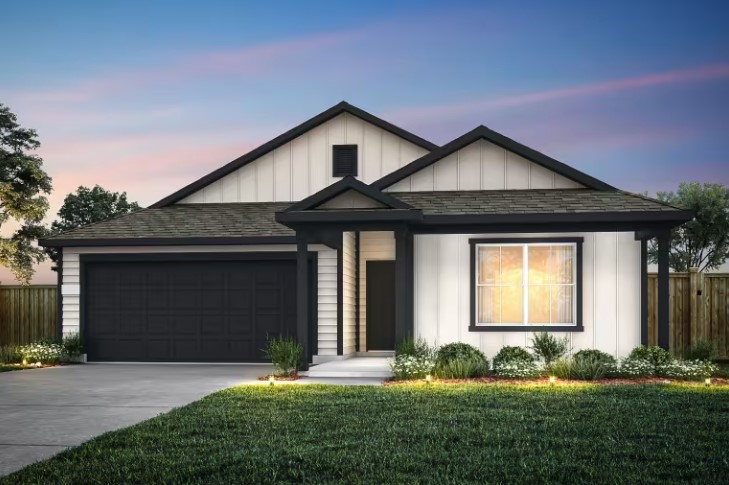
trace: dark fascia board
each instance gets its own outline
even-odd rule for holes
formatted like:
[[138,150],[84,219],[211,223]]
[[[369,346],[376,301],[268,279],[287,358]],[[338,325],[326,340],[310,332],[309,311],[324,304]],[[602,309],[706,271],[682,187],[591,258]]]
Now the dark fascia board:
[[344,112],[349,113],[365,121],[430,151],[437,149],[437,145],[371,114],[346,102],[343,101],[242,156],[236,159],[195,181],[152,205],[151,208],[163,207],[174,203],[214,182],[226,175],[255,160]]
[[616,190],[614,187],[567,165],[542,153],[528,147],[482,125],[435,150],[372,183],[371,185],[382,190],[411,175],[421,170],[464,147],[480,139],[484,139],[557,173],[566,177],[587,187],[599,190]]
[[345,223],[368,222],[389,222],[396,221],[417,222],[423,219],[422,211],[415,209],[375,209],[371,210],[320,211],[276,212],[276,221],[286,225],[290,223]]
[[423,215],[423,224],[453,225],[464,224],[533,224],[556,223],[599,223],[634,222],[646,222],[650,223],[659,222],[669,224],[679,225],[692,219],[694,214],[690,211],[643,211],[621,212],[580,212],[558,213],[492,214],[475,214],[471,215],[461,214]]
[[371,199],[381,203],[391,209],[401,209],[406,210],[413,209],[413,207],[390,195],[382,192],[363,182],[351,176],[346,176],[335,183],[330,185],[306,198],[292,205],[285,210],[283,213],[300,212],[312,209],[350,190],[354,190]]
[[155,246],[224,245],[286,244],[296,244],[296,236],[262,236],[260,237],[195,237],[145,238],[117,238],[95,239],[42,239],[38,242],[40,246],[47,247],[92,247],[115,246]]

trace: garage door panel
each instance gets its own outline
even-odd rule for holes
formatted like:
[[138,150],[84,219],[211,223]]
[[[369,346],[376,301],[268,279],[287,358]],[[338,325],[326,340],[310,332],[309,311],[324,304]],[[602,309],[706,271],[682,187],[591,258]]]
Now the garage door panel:
[[166,262],[87,263],[84,284],[85,315],[83,323],[88,344],[89,359],[111,361],[246,362],[261,361],[264,357],[261,350],[266,344],[267,335],[295,334],[296,300],[295,289],[296,274],[294,261],[231,261],[227,262],[181,261]]

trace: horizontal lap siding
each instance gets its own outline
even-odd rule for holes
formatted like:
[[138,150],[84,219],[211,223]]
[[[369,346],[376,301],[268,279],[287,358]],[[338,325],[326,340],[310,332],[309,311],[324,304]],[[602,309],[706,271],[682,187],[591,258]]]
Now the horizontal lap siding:
[[[583,320],[584,332],[553,332],[557,336],[568,336],[574,351],[589,348],[596,348],[617,356],[625,356],[640,342],[640,246],[631,233],[571,233],[567,234],[534,234],[527,237],[583,237]],[[475,235],[415,235],[415,324],[416,334],[437,345],[458,341],[466,342],[478,347],[491,358],[503,345],[529,346],[533,332],[469,332],[470,316],[470,254],[469,239],[495,237],[524,237],[524,234],[498,235],[479,234]]]
[[356,283],[355,276],[356,268],[355,245],[355,237],[353,232],[345,232],[343,235],[343,293],[342,302],[343,306],[342,310],[343,322],[343,355],[348,355],[352,354],[356,351],[355,298],[355,293]]
[[479,140],[444,158],[389,187],[387,191],[398,192],[409,191],[490,190],[519,189],[546,189],[581,188],[581,185],[538,164],[534,163],[485,140]]
[[[297,249],[292,245],[251,245],[247,246],[171,246],[149,247],[67,248],[63,251],[62,280],[62,300],[63,332],[65,336],[79,331],[81,301],[80,274],[80,254],[123,254],[217,252],[271,252],[276,251],[293,252]],[[336,251],[322,246],[313,246],[309,249],[318,253],[318,318],[319,326],[318,333],[319,355],[336,355],[336,296],[337,292],[336,279],[336,268],[337,260]]]
[[366,351],[366,319],[367,315],[366,310],[366,291],[367,285],[366,265],[367,261],[386,260],[395,260],[395,241],[393,232],[387,231],[378,231],[374,232],[360,232],[360,268],[359,277],[360,291],[359,295],[360,323],[360,351]]
[[294,201],[301,200],[341,179],[332,175],[332,146],[336,144],[358,144],[358,179],[370,183],[426,154],[426,150],[348,113],[343,113],[207,186],[183,199],[180,203],[247,202]]

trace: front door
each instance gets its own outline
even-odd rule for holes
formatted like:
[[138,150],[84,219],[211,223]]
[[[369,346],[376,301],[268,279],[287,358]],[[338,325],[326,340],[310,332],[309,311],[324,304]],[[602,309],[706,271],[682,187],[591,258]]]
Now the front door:
[[368,351],[393,351],[395,344],[395,261],[366,261],[366,346]]

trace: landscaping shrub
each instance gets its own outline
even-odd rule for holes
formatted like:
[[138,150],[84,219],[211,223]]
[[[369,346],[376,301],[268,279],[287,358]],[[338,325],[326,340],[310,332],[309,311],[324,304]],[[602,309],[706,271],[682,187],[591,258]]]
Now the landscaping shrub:
[[422,379],[427,375],[432,373],[435,365],[435,361],[431,357],[410,355],[406,354],[396,355],[394,360],[390,362],[390,367],[396,380],[403,380]]
[[267,359],[271,361],[274,367],[274,374],[278,376],[295,376],[301,365],[303,354],[303,347],[293,337],[274,337],[268,339],[266,348],[264,349],[264,353]]
[[525,360],[514,360],[512,361],[501,361],[494,364],[494,374],[499,377],[508,378],[532,378],[539,377],[543,372],[533,361]]
[[79,333],[73,333],[63,338],[63,344],[65,356],[69,358],[75,358],[81,356],[84,352],[84,346],[82,338]]
[[690,348],[686,353],[684,357],[687,360],[691,360],[710,361],[714,358],[716,353],[715,348],[712,342],[705,340],[700,340],[693,344]]
[[655,368],[650,362],[644,359],[629,359],[624,359],[615,364],[608,366],[607,374],[609,377],[628,378],[650,377],[655,375]]
[[594,358],[604,363],[609,364],[616,364],[616,359],[611,355],[596,349],[584,349],[577,352],[573,355],[573,359],[578,360],[588,357]]
[[424,338],[418,338],[406,337],[396,346],[396,356],[409,356],[425,358],[433,360],[436,352],[436,349],[429,344]]
[[534,357],[527,351],[521,347],[515,346],[503,346],[493,360],[493,367],[495,368],[499,365],[516,362],[527,362],[534,363]]
[[476,377],[487,375],[489,366],[488,360],[482,352],[473,346],[465,343],[451,343],[443,346],[437,351],[435,372],[438,377],[456,379]]
[[10,364],[21,363],[23,358],[21,351],[19,346],[15,345],[4,345],[0,347],[0,363]]
[[31,363],[41,362],[43,364],[57,364],[63,357],[65,352],[62,344],[51,340],[41,340],[31,344],[20,346],[19,349],[23,359],[27,359]]
[[653,374],[657,373],[659,368],[664,365],[670,363],[673,359],[667,350],[657,346],[640,346],[633,349],[627,359],[634,360],[642,360],[651,364],[653,368]]
[[551,334],[546,332],[541,332],[534,335],[531,341],[532,343],[531,349],[537,358],[542,360],[547,367],[554,361],[562,357],[569,352],[570,346],[568,337],[558,339]]
[[675,360],[663,365],[659,369],[659,375],[663,377],[679,379],[693,380],[697,380],[712,376],[718,371],[718,366],[709,362],[700,360],[686,361]]
[[598,380],[604,378],[611,369],[615,359],[608,361],[602,356],[591,353],[580,356],[573,357],[572,364],[572,378],[578,380]]
[[569,359],[562,358],[555,361],[551,364],[548,371],[550,375],[553,375],[560,379],[568,380],[573,378],[573,361]]

